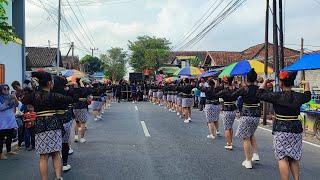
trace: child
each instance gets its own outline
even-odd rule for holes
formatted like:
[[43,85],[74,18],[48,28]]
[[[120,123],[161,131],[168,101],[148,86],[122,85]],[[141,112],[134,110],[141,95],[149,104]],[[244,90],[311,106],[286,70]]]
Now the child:
[[[35,148],[35,139],[34,126],[34,122],[36,119],[36,113],[34,111],[34,107],[31,105],[27,105],[27,111],[23,116],[23,120],[25,124],[25,132],[24,136],[25,140],[25,145],[27,150],[30,151]],[[31,141],[31,146],[33,147],[30,147],[30,139]]]

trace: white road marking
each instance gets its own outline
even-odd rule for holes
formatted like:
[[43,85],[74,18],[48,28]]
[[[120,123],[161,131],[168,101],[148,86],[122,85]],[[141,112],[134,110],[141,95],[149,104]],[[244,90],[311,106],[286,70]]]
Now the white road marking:
[[135,110],[138,111],[138,108],[136,104],[135,106]]
[[[320,145],[312,143],[308,141],[303,140],[302,142],[312,146],[320,148]],[[259,128],[266,131],[271,132],[272,132],[272,130],[259,126],[257,127]],[[237,121],[239,122],[238,118]]]
[[146,137],[151,137],[146,125],[144,121],[141,121],[141,123],[144,133]]
[[[320,145],[312,143],[308,141],[303,140],[302,142],[307,144],[313,146],[320,148]],[[272,132],[272,130],[258,126],[258,128],[262,129],[269,132]]]

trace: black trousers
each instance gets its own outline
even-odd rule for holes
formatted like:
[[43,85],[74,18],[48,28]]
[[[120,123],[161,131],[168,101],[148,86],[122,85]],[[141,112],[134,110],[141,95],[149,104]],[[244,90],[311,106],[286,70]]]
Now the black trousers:
[[23,141],[24,143],[24,139],[25,129],[24,124],[23,126],[18,128],[18,145],[20,148]]
[[68,159],[69,153],[68,155],[69,151],[69,144],[67,143],[62,143],[62,156],[63,166],[66,166],[68,163]]
[[14,131],[14,129],[6,129],[4,130],[0,130],[0,153],[2,153],[3,149],[3,144],[5,137],[6,139],[5,141],[6,147],[7,152],[11,152],[11,145],[13,137]]

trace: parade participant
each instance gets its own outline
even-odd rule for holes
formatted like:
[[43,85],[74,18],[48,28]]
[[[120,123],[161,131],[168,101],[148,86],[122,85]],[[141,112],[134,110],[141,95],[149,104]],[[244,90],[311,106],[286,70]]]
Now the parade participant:
[[200,93],[199,109],[199,111],[203,111],[203,109],[206,104],[206,95],[205,91],[208,86],[208,83],[202,78],[200,81],[199,85]]
[[78,142],[80,138],[80,142],[82,143],[86,142],[85,136],[86,126],[86,122],[88,121],[89,117],[88,107],[89,103],[89,95],[91,94],[91,90],[89,88],[85,87],[80,78],[77,78],[76,83],[74,86],[73,91],[75,99],[77,99],[73,109],[74,114],[76,123],[75,130],[75,142]]
[[41,178],[43,180],[48,180],[48,159],[50,155],[52,157],[53,165],[56,179],[62,179],[61,174],[61,163],[60,152],[62,149],[62,133],[63,123],[56,115],[57,106],[61,104],[68,104],[73,102],[72,98],[56,93],[51,92],[54,83],[51,74],[44,72],[35,72],[31,75],[37,79],[40,87],[40,89],[24,96],[22,102],[27,105],[30,104],[34,106],[34,109],[37,114],[37,117],[35,123],[35,141],[36,151],[40,156],[40,162],[39,162]]
[[202,92],[205,92],[206,99],[206,103],[204,111],[205,111],[209,132],[210,134],[206,138],[215,139],[217,134],[216,135],[217,130],[216,127],[220,127],[218,125],[219,116],[221,107],[219,102],[219,98],[216,96],[217,94],[221,89],[218,84],[213,81],[215,80],[210,80],[208,84],[210,86],[207,88],[203,86],[201,89]]
[[137,93],[137,87],[135,83],[133,82],[131,82],[130,87],[131,95],[132,99],[132,103],[136,103],[137,101],[138,96]]
[[177,84],[177,100],[176,104],[177,108],[176,107],[177,113],[177,117],[178,115],[181,119],[183,114],[182,109],[182,105],[181,107],[182,103],[182,81],[178,81],[180,82]]
[[[72,107],[72,103],[61,103],[56,105],[56,115],[59,120],[63,122],[64,134],[63,132],[62,141],[62,160],[63,168],[62,166],[63,171],[68,171],[71,169],[71,165],[68,164],[68,159],[70,147],[69,142],[70,134],[73,121],[72,116],[73,116]],[[72,91],[68,89],[67,84],[68,83],[66,79],[66,78],[58,76],[54,76],[54,86],[52,90],[53,93],[58,93],[62,95],[67,96],[70,98],[74,99]]]
[[239,89],[231,95],[236,98],[241,96],[243,101],[243,108],[240,112],[241,117],[237,132],[236,131],[236,136],[243,140],[243,145],[245,157],[246,159],[241,164],[248,169],[252,169],[252,161],[258,161],[260,160],[259,156],[257,152],[257,147],[256,140],[254,134],[258,126],[261,114],[260,100],[256,95],[257,91],[259,87],[255,83],[257,79],[257,73],[252,69],[247,75],[246,86]]
[[184,81],[185,85],[182,88],[182,103],[183,113],[185,117],[184,123],[190,123],[191,121],[191,109],[193,106],[194,100],[192,94],[192,90],[194,87],[190,84],[190,80],[189,79],[185,79]]
[[113,87],[111,81],[109,81],[106,87],[106,92],[107,98],[106,103],[106,107],[111,107],[112,100],[113,96]]
[[267,83],[271,82],[271,80],[266,79],[261,85],[256,95],[262,100],[273,104],[273,106],[276,116],[275,120],[273,122],[274,150],[275,156],[278,161],[279,166],[280,176],[282,180],[289,180],[290,170],[295,180],[298,180],[300,172],[299,167],[299,162],[301,158],[302,154],[302,133],[303,131],[302,124],[298,117],[300,114],[300,109],[301,105],[310,101],[311,97],[310,87],[308,82],[302,81],[301,84],[304,85],[304,93],[300,93],[292,91],[297,73],[295,72],[290,72],[282,71],[279,75],[281,92],[273,92],[265,90],[267,87]]
[[3,152],[3,143],[5,139],[5,141],[7,154],[10,155],[15,155],[18,153],[11,151],[11,146],[14,130],[14,129],[18,127],[15,117],[14,110],[18,105],[18,100],[16,96],[14,95],[10,95],[10,89],[8,85],[4,84],[0,85],[0,118],[1,116],[0,123],[0,160],[8,159],[7,158]]
[[160,106],[162,106],[163,102],[162,103],[163,92],[162,87],[163,89],[163,85],[161,83],[158,85],[157,100],[157,104]]
[[91,85],[93,85],[92,94],[92,102],[91,104],[93,112],[94,120],[95,121],[96,121],[102,118],[102,113],[101,113],[103,106],[103,99],[102,95],[104,94],[104,89],[100,83],[95,83]]
[[154,84],[152,90],[152,103],[155,105],[157,101],[157,95],[158,89],[158,85]]
[[121,79],[118,83],[115,88],[116,90],[115,95],[116,93],[116,99],[118,103],[120,103],[122,96],[122,88],[123,80]]
[[166,107],[167,109],[167,102],[168,88],[168,83],[166,82],[164,82],[164,84],[162,88],[163,95],[162,98],[162,103],[165,109]]
[[169,112],[173,112],[173,106],[171,105],[173,105],[172,101],[173,103],[173,93],[174,89],[173,82],[170,82],[168,89],[168,92],[167,99]]
[[172,100],[172,112],[176,112],[177,110],[177,105],[176,107],[177,101],[177,84],[176,80],[173,84]]
[[217,93],[217,97],[222,98],[223,100],[222,111],[221,111],[219,119],[223,121],[224,125],[226,141],[226,144],[225,149],[230,150],[234,149],[233,148],[233,124],[235,119],[237,106],[236,108],[236,99],[238,98],[232,97],[232,93],[236,92],[235,91],[235,88],[232,83],[233,81],[233,77],[226,77],[223,79],[224,85],[224,89]]

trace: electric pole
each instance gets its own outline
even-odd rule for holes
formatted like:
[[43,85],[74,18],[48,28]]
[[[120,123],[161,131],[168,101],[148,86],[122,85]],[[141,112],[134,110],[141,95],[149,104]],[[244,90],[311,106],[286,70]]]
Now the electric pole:
[[[300,55],[300,59],[304,54],[304,40],[305,39],[301,38],[301,44]],[[301,74],[301,80],[305,80],[305,71],[303,70]]]
[[92,53],[92,58],[94,55],[94,51],[99,49],[97,48],[90,48],[90,49]]
[[57,67],[59,67],[60,63],[60,29],[61,13],[61,0],[59,0],[58,11],[58,37],[57,52]]
[[284,67],[284,40],[283,23],[283,11],[282,0],[279,0],[279,27],[280,25],[279,30],[280,47],[279,51],[280,57],[279,55],[280,64],[279,62],[280,68],[281,69],[285,68]]
[[74,42],[71,42],[71,49],[72,55],[72,59],[74,59]]
[[278,34],[277,17],[277,0],[273,0],[273,60],[275,72],[275,90],[278,91],[279,91],[279,76],[278,78],[279,72],[279,59],[278,42]]
[[[268,77],[268,60],[269,56],[268,52],[269,46],[269,0],[266,0],[266,11],[265,28],[265,52],[264,67],[265,79],[269,78]],[[267,123],[267,114],[268,112],[267,107],[267,103],[265,102],[263,102],[263,125],[266,125]]]

